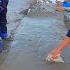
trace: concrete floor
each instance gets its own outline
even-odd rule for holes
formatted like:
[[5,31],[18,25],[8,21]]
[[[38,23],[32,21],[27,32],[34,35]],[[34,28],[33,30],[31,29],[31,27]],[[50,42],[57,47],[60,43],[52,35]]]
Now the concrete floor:
[[68,70],[70,69],[69,65],[70,67],[70,61],[69,57],[70,57],[69,51],[68,49],[70,49],[70,48],[68,48],[67,49],[65,52],[64,51],[62,56],[63,56],[65,61],[64,65],[63,63],[51,63],[53,64],[47,63],[46,64],[45,59],[48,53],[55,47],[57,47],[58,43],[63,39],[65,32],[66,34],[66,29],[63,27],[65,27],[63,23],[58,23],[57,21],[59,20],[52,18],[36,18],[26,17],[20,22],[22,23],[18,28],[15,35],[14,40],[13,42],[5,41],[0,42],[5,44],[5,47],[3,44],[4,48],[4,52],[1,55],[1,61],[0,70]]
[[65,51],[64,50],[62,56],[65,62],[66,63],[46,63],[45,59],[48,54],[53,48],[57,47],[61,40],[63,40],[64,37],[67,31],[67,30],[64,24],[62,19],[59,18],[61,18],[58,13],[57,17],[55,13],[54,19],[52,14],[50,18],[49,14],[48,17],[44,16],[46,17],[42,16],[40,18],[40,14],[37,18],[37,16],[33,17],[33,15],[29,14],[31,15],[30,17],[28,13],[28,16],[24,17],[20,22],[20,24],[16,30],[15,31],[14,38],[13,36],[14,40],[12,41],[0,41],[0,45],[2,46],[0,46],[2,50],[2,52],[0,55],[1,56],[0,59],[0,70],[70,70],[70,58],[69,60],[70,56],[69,51],[70,47],[66,48]]

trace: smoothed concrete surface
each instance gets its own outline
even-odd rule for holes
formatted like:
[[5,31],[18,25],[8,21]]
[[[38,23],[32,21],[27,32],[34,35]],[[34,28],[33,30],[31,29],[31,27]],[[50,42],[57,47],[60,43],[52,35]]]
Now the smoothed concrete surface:
[[[64,24],[63,21],[62,17],[60,17],[61,15],[53,13],[52,12],[51,18],[49,15],[44,17],[45,16],[41,17],[43,16],[36,17],[38,16],[33,17],[31,13],[31,15],[24,18],[22,17],[19,18],[19,15],[17,13],[15,14],[15,10],[16,12],[21,11],[18,9],[22,9],[22,5],[23,5],[22,0],[21,0],[17,2],[14,1],[16,0],[10,0],[15,2],[14,5],[13,4],[13,2],[9,2],[11,3],[11,5],[9,9],[9,13],[7,13],[12,15],[9,15],[9,21],[12,23],[8,26],[11,31],[12,29],[15,31],[14,38],[14,40],[12,41],[0,41],[0,48],[1,46],[3,51],[0,51],[1,52],[3,52],[0,55],[0,70],[70,70],[70,58],[69,60],[70,56],[69,51],[70,47],[66,48],[62,55],[62,56],[65,61],[64,65],[63,63],[47,63],[46,64],[45,59],[47,55],[53,48],[57,47],[57,46],[64,37],[67,32],[67,29],[66,29]],[[16,22],[18,23],[19,23],[19,25],[16,30],[12,28],[16,27],[17,25],[15,21],[14,20],[18,21],[16,19],[17,16],[18,19],[22,18],[22,20],[20,20],[20,22]],[[13,7],[13,11],[11,7],[14,6],[15,4],[16,2],[16,6],[17,5],[19,6]],[[22,4],[18,4],[21,3],[22,3]],[[15,19],[13,18],[14,17],[15,17]],[[27,1],[29,0],[25,0]],[[24,8],[26,8],[25,6]],[[13,13],[14,11],[14,15]],[[35,15],[34,13],[33,15]],[[16,17],[14,16],[17,15],[16,16]],[[25,1],[24,2],[25,4]]]
[[[5,44],[8,44],[9,48],[10,46],[9,52],[6,53],[8,54],[0,66],[0,70],[70,70],[70,59],[68,59],[70,54],[66,53],[68,54],[64,53],[63,56],[68,58],[64,58],[66,62],[64,64],[62,63],[47,63],[46,64],[45,59],[47,55],[53,48],[57,46],[59,42],[63,39],[65,32],[66,34],[66,29],[64,28],[64,24],[62,23],[56,23],[58,20],[52,18],[48,19],[50,18],[32,18],[26,17],[20,22],[22,23],[18,28],[15,35],[13,43],[12,41],[10,45],[9,46],[9,42]],[[66,48],[69,49],[70,49],[70,48]],[[67,49],[66,52],[68,51]],[[68,63],[67,61],[68,60]]]

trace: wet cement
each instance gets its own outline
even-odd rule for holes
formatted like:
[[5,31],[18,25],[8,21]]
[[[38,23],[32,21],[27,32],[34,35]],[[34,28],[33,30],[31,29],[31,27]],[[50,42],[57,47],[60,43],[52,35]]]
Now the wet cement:
[[[57,46],[64,37],[67,31],[67,30],[63,22],[62,16],[58,14],[59,15],[55,14],[50,14],[51,16],[50,18],[48,14],[48,18],[46,14],[45,18],[44,16],[37,16],[38,13],[39,15],[39,11],[35,16],[34,12],[38,11],[33,9],[32,8],[33,12],[32,10],[29,14],[28,12],[28,17],[23,18],[18,15],[17,14],[13,14],[15,18],[15,20],[18,21],[16,18],[20,19],[19,18],[19,16],[22,20],[19,22],[16,23],[19,23],[19,25],[13,23],[15,23],[17,22],[14,22],[14,18],[12,19],[11,20],[12,16],[10,19],[9,17],[9,21],[13,24],[11,26],[11,24],[8,26],[10,30],[9,31],[13,29],[15,33],[13,38],[15,39],[12,41],[0,41],[0,49],[1,47],[0,56],[0,70],[70,70],[70,58],[69,60],[70,56],[69,51],[70,47],[66,48],[62,55],[62,56],[65,61],[65,63],[48,63],[48,62],[46,63],[45,59],[48,54],[53,48],[57,47]],[[21,11],[18,8],[22,9],[21,8],[21,6],[17,6],[15,7],[17,8],[13,7],[13,10],[11,9],[12,5],[13,5],[14,7],[15,3],[16,3],[15,1],[14,6],[13,3],[14,0],[11,0],[10,4],[11,4],[10,8],[11,10],[9,10],[9,16],[10,17],[10,15],[12,15],[12,13],[15,13],[16,9],[18,11],[16,12]],[[18,1],[16,5],[18,5],[20,1]],[[16,30],[14,27],[16,27],[17,26]],[[21,2],[23,5],[22,0],[21,1]],[[43,11],[42,14],[43,15]],[[31,13],[33,14],[30,14]]]
[[0,42],[3,44],[3,47],[8,47],[7,50],[8,48],[8,52],[4,54],[3,56],[4,52],[1,56],[0,70],[70,70],[70,61],[69,57],[70,57],[69,51],[70,47],[66,49],[68,50],[64,51],[62,56],[64,57],[65,63],[46,63],[45,59],[47,55],[51,50],[57,46],[59,42],[63,39],[64,35],[67,31],[64,24],[63,25],[62,21],[58,21],[56,17],[56,19],[47,17],[45,18],[37,18],[25,17],[21,22],[21,24],[16,31],[16,33],[14,37],[14,41],[10,42],[11,41],[6,42],[8,41],[4,41]]

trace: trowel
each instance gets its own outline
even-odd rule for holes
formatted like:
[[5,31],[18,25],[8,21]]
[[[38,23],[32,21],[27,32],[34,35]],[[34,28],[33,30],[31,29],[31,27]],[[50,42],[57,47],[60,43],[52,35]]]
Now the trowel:
[[56,59],[52,60],[51,55],[48,55],[46,58],[46,62],[53,62],[51,63],[55,62],[64,63],[64,61],[62,57],[60,56]]

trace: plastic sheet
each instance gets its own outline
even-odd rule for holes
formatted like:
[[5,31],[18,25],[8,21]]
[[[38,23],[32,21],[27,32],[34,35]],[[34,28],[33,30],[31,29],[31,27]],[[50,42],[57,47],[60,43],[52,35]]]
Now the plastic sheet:
[[70,2],[63,2],[63,6],[66,7],[70,7]]

